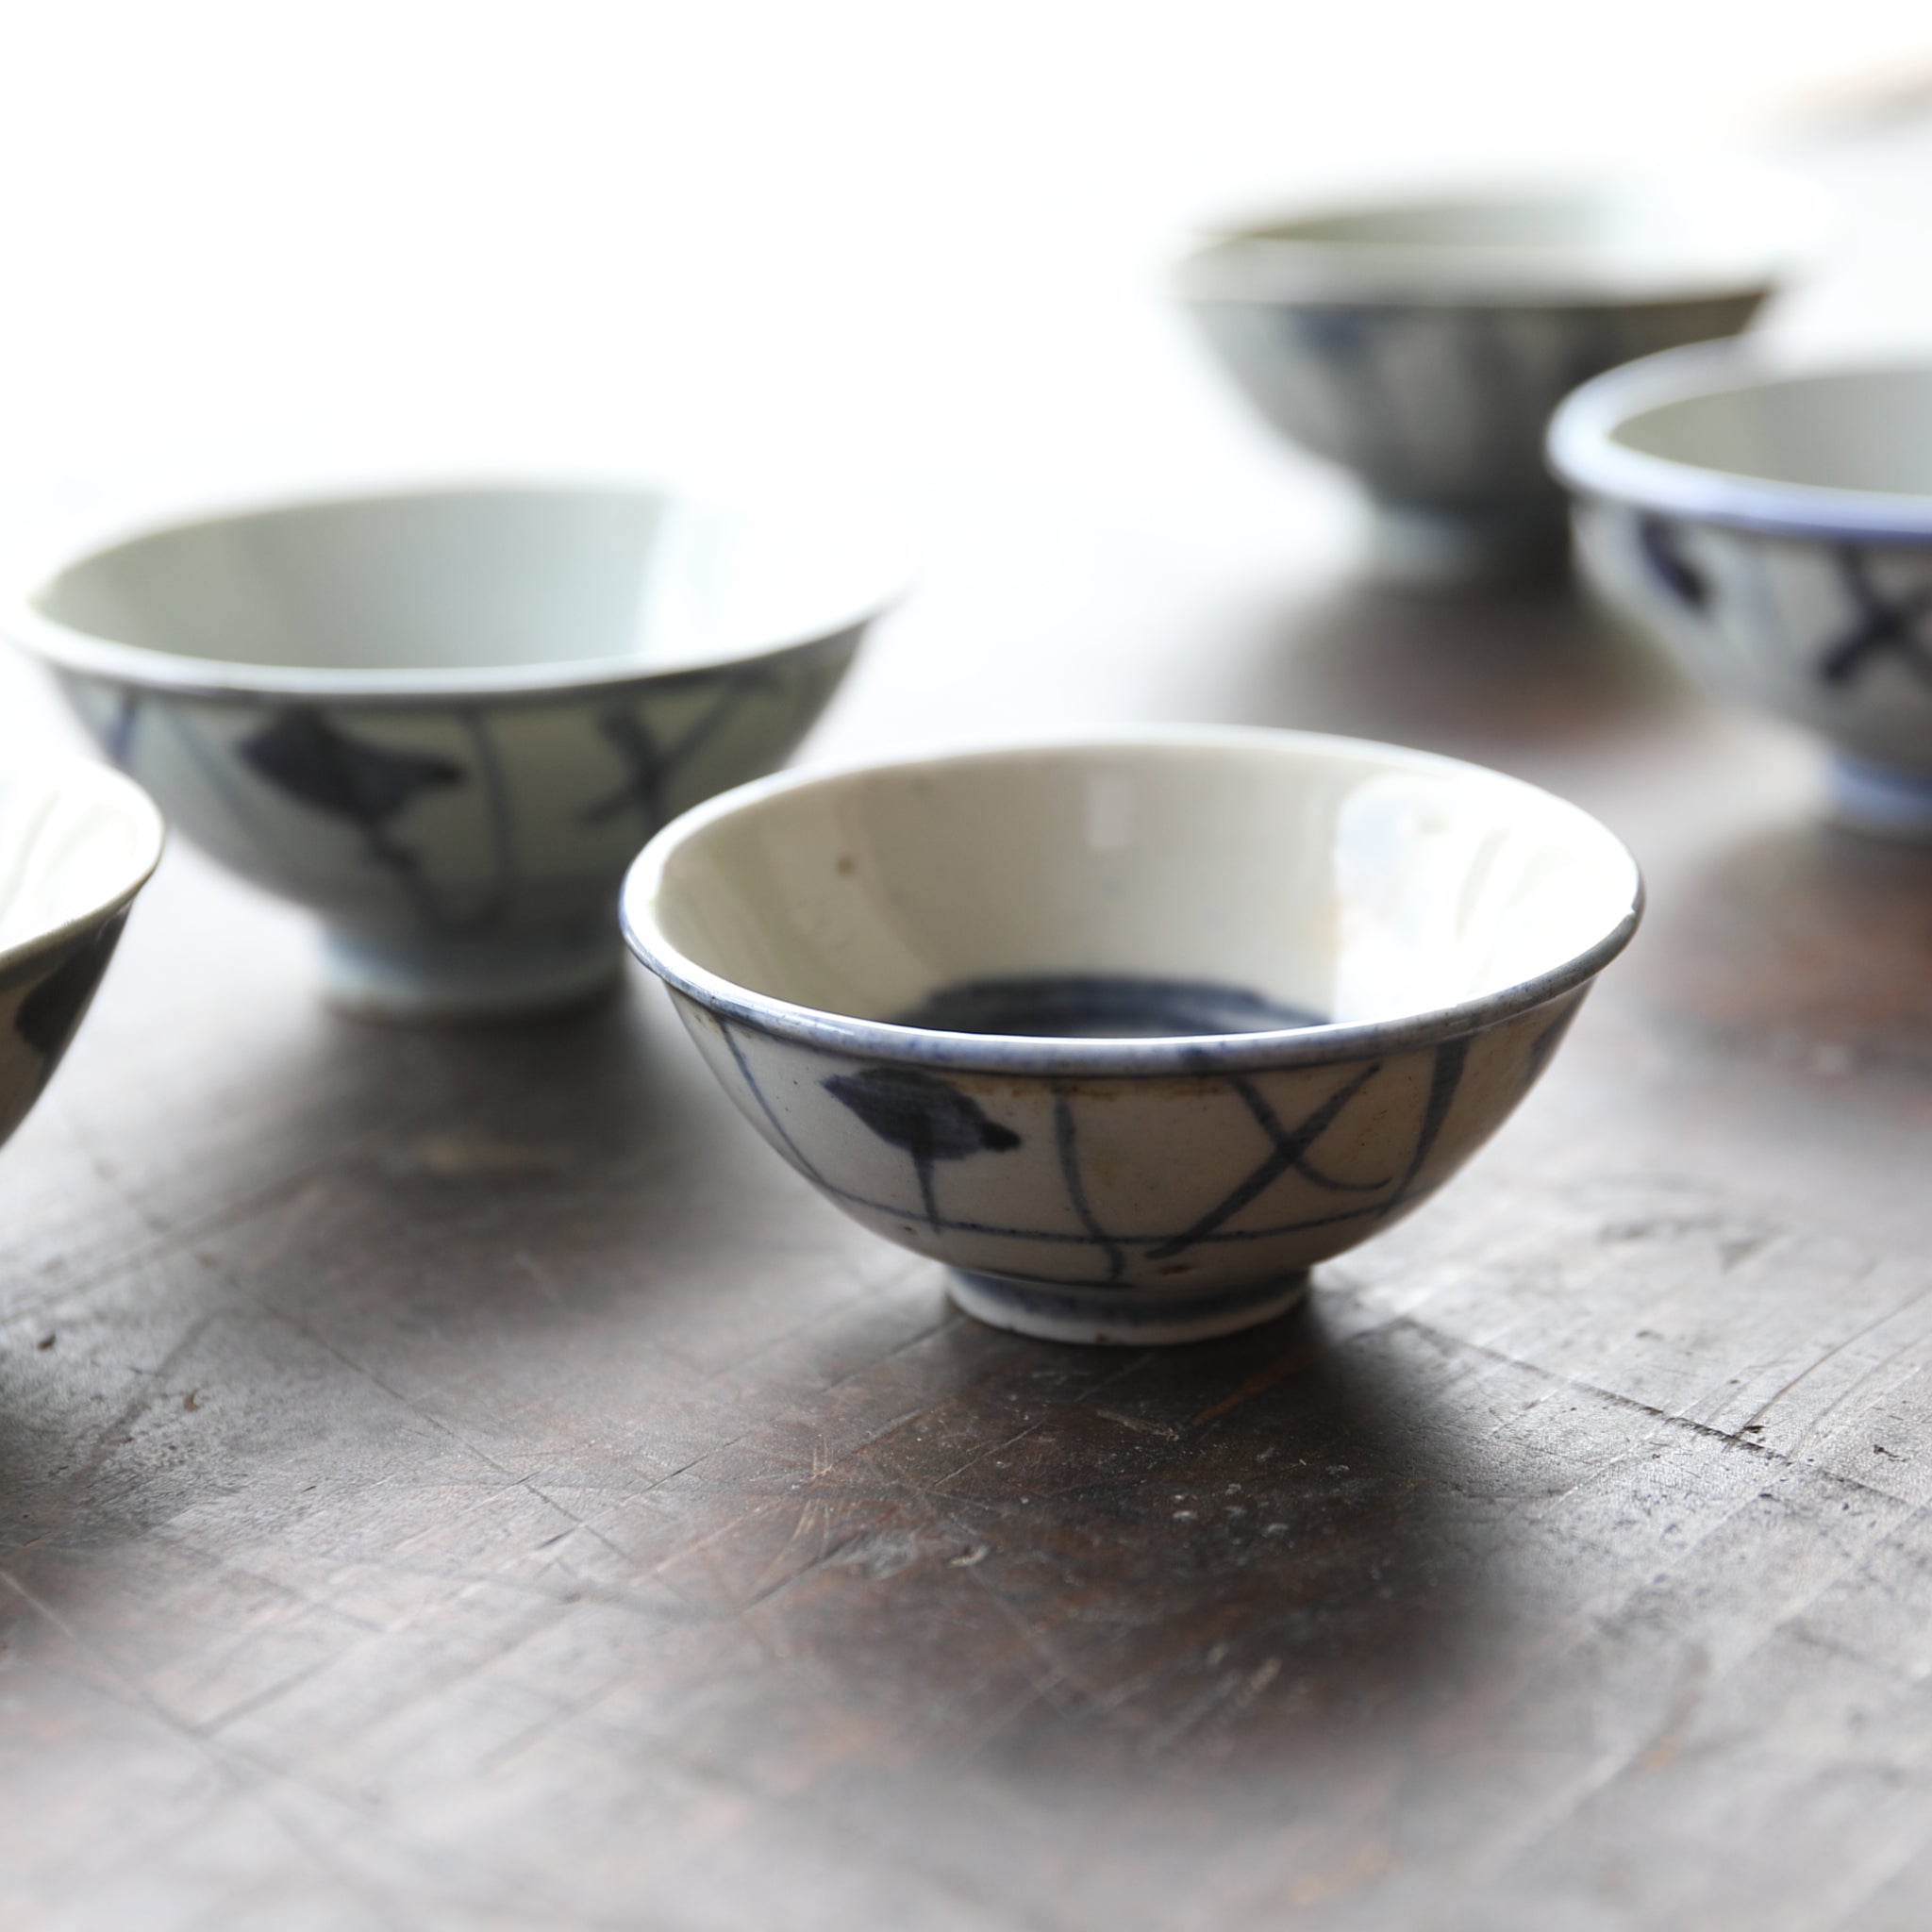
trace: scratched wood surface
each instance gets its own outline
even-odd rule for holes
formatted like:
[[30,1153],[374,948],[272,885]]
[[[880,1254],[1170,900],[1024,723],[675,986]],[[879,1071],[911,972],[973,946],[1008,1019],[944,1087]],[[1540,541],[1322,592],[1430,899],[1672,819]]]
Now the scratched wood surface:
[[[724,331],[715,391],[735,399],[778,335],[822,325],[762,379],[842,408],[833,338],[908,407],[941,510],[920,593],[876,635],[811,757],[1011,727],[1202,718],[1341,729],[1472,756],[1553,786],[1607,818],[1647,867],[1652,912],[1522,1114],[1427,1211],[1330,1267],[1305,1311],[1246,1338],[1165,1353],[1083,1352],[1002,1337],[949,1311],[935,1269],[869,1241],[780,1166],[727,1108],[649,982],[579,1020],[473,1034],[372,1030],[318,1007],[302,920],[173,848],[72,1055],[0,1162],[0,1919],[4,1932],[1093,1932],[1924,1931],[1932,1887],[1932,858],[1823,829],[1810,747],[1710,705],[1560,589],[1420,603],[1361,588],[1347,491],[1272,448],[1197,362],[1145,286],[1067,249],[1076,218],[1112,219],[1238,123],[1271,158],[1305,113],[1224,114],[1224,48],[1170,131],[1093,81],[1089,42],[1067,31],[1041,83],[1036,145],[1110,157],[1125,186],[1019,161],[985,201],[982,92],[959,84],[957,215],[993,228],[1040,203],[1040,246],[974,288],[908,220],[849,257],[929,259],[884,325],[815,291],[775,328],[765,244],[802,221],[766,221],[742,301],[690,310],[692,344]],[[9,398],[58,458],[153,392],[150,440],[177,466],[213,431],[211,363],[255,356],[230,412],[279,436],[298,416],[301,321],[314,304],[316,408],[354,441],[384,412],[568,414],[570,357],[523,391],[498,382],[558,321],[485,326],[523,269],[491,202],[467,283],[402,196],[384,272],[431,265],[375,304],[361,255],[315,270],[316,222],[263,219],[191,258],[215,293],[140,317],[147,362],[72,318],[124,309],[132,242],[101,239],[129,184],[116,158],[58,287],[98,260],[105,299],[46,306]],[[1896,180],[1895,238],[1812,305],[1821,334],[1895,315],[1920,265],[1925,166]],[[162,200],[227,206],[239,144],[139,63],[113,111],[214,128],[207,192],[166,173],[129,219],[163,237]],[[855,183],[918,172],[921,95],[881,141],[854,103]],[[558,316],[615,316],[582,384],[605,419],[642,313],[558,297]],[[0,744],[65,730],[32,673],[0,660]],[[35,484],[0,482],[0,534],[88,492],[48,458]],[[1578,25],[1577,46],[1710,85],[1722,66]],[[533,166],[482,90],[469,161]],[[335,86],[314,86],[330,192],[343,165]],[[632,210],[562,231],[595,261]],[[414,353],[351,354],[372,309]],[[1050,8],[992,62],[1027,75]],[[1490,64],[1510,37],[1442,19]],[[1470,141],[1481,119],[1419,61]],[[651,123],[614,61],[622,126]]]
[[[1185,475],[1058,525],[1014,512],[883,630],[818,755],[1011,717],[1221,717],[1348,729],[1475,756],[1562,788],[1624,831],[1650,872],[1651,919],[1521,1116],[1430,1210],[1322,1272],[1308,1310],[1244,1339],[1163,1353],[1083,1352],[1003,1337],[948,1311],[935,1268],[870,1241],[769,1158],[707,1079],[653,986],[578,1021],[475,1034],[372,1030],[317,1007],[301,921],[173,849],[78,1044],[0,1174],[0,1924],[36,1928],[1014,1927],[1923,1928],[1932,1914],[1932,859],[1821,829],[1808,747],[1710,707],[1558,590],[1420,604],[1354,585],[1342,500],[1257,449],[1227,473],[1225,518],[1187,521]],[[58,729],[37,684],[9,667],[6,715]]]

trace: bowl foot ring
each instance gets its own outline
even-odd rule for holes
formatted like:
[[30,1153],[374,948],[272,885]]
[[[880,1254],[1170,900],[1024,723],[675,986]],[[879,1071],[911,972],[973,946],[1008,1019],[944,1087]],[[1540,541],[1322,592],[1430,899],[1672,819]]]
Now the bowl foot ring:
[[323,989],[329,1005],[355,1017],[399,1024],[457,1024],[536,1017],[586,1006],[614,991],[624,974],[625,952],[613,923],[610,932],[585,936],[536,936],[491,943],[438,941],[377,941],[328,929],[324,935]]
[[1232,1290],[1173,1294],[1125,1288],[1074,1289],[955,1270],[947,1272],[946,1288],[952,1302],[965,1313],[994,1327],[1037,1339],[1077,1344],[1137,1347],[1179,1344],[1227,1336],[1270,1321],[1300,1303],[1309,1291],[1307,1271]]

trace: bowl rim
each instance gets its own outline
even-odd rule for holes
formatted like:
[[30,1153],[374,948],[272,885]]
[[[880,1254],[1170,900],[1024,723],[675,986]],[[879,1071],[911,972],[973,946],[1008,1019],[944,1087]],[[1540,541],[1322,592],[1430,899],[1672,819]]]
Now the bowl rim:
[[1932,541],[1932,492],[1880,491],[1774,480],[1636,450],[1617,441],[1617,432],[1633,418],[1656,408],[1723,393],[1774,390],[1811,380],[1865,375],[1932,380],[1932,358],[1886,356],[1824,358],[1726,340],[1669,349],[1608,371],[1584,383],[1558,405],[1546,433],[1545,453],[1549,470],[1573,494],[1684,519],[1770,535],[1833,542],[1909,544]]
[[70,795],[91,791],[95,801],[125,813],[138,837],[135,860],[120,885],[110,893],[68,919],[39,928],[0,948],[0,978],[10,979],[19,965],[81,938],[132,902],[152,876],[166,844],[166,823],[158,808],[141,785],[109,765],[76,753],[38,753],[7,762],[8,777],[40,777]]
[[[528,700],[646,684],[666,688],[818,648],[861,632],[903,600],[912,586],[913,563],[891,530],[872,543],[863,575],[876,578],[875,589],[805,624],[751,643],[655,668],[603,658],[493,666],[359,667],[278,665],[191,656],[89,632],[45,614],[34,602],[60,575],[141,540],[279,514],[445,497],[542,497],[654,493],[723,510],[763,517],[777,513],[763,498],[682,485],[676,476],[640,470],[616,474],[587,471],[386,477],[369,482],[231,492],[172,508],[97,513],[15,558],[0,590],[0,635],[54,669],[182,696],[280,702],[297,699],[377,706],[482,699]],[[857,512],[878,522],[875,511],[855,503]]]
[[[619,925],[633,955],[670,986],[706,1009],[770,1036],[851,1058],[968,1072],[1094,1078],[1239,1072],[1310,1065],[1433,1045],[1479,1031],[1585,986],[1626,946],[1641,919],[1645,897],[1641,869],[1624,842],[1590,812],[1544,789],[1468,760],[1354,737],[1261,726],[1179,724],[981,741],[918,753],[790,771],[733,789],[686,812],[654,836],[629,868],[619,895]],[[1630,870],[1629,905],[1588,948],[1525,981],[1470,1000],[1395,1018],[1233,1034],[1117,1039],[959,1033],[833,1013],[758,992],[700,965],[664,936],[654,910],[666,866],[677,849],[716,821],[789,792],[877,774],[1033,755],[1161,749],[1239,750],[1259,746],[1304,758],[1369,753],[1403,768],[1469,776],[1552,804],[1581,820],[1621,855]]]
[[[1826,225],[1824,198],[1812,183],[1770,166],[1739,166],[1672,175],[1641,172],[1557,176],[1547,181],[1476,179],[1355,192],[1246,212],[1200,225],[1170,271],[1170,280],[1184,302],[1206,305],[1280,301],[1311,307],[1378,306],[1428,308],[1635,308],[1770,295],[1803,269]],[[1307,230],[1365,217],[1493,210],[1682,204],[1688,180],[1690,192],[1707,202],[1743,200],[1764,221],[1764,234],[1748,246],[1730,242],[1700,264],[1658,249],[1647,262],[1635,249],[1619,254],[1582,239],[1563,244],[1349,239]]]

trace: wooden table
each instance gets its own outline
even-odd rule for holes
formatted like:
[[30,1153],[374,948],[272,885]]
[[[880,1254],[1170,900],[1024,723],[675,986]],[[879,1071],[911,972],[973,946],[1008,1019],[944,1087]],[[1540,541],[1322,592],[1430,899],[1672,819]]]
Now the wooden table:
[[[29,1928],[1921,1928],[1932,1921],[1932,858],[1822,829],[1811,748],[1710,706],[1559,590],[1422,603],[1355,585],[1343,496],[1255,446],[1201,494],[1184,473],[1055,515],[1053,474],[943,558],[923,595],[882,630],[819,756],[1010,721],[1194,716],[1333,727],[1473,755],[1561,789],[1624,833],[1649,871],[1652,914],[1522,1115],[1426,1212],[1321,1273],[1309,1309],[1241,1339],[1167,1352],[1079,1351],[1005,1337],[950,1311],[936,1269],[864,1237],[768,1156],[701,1069],[654,986],[577,1021],[474,1034],[373,1030],[318,1007],[302,921],[174,847],[66,1068],[0,1162],[0,1924]],[[24,670],[8,670],[9,717],[48,703]]]
[[[812,757],[1028,726],[1200,718],[1334,728],[1469,755],[1553,786],[1607,818],[1647,867],[1653,909],[1523,1113],[1424,1212],[1321,1273],[1308,1308],[1242,1339],[1160,1353],[1079,1351],[1007,1338],[950,1312],[937,1270],[861,1235],[761,1148],[700,1066],[654,985],[575,1022],[469,1034],[375,1030],[319,1007],[301,918],[172,848],[70,1058],[0,1167],[0,1927],[6,1932],[1924,1932],[1932,1913],[1932,857],[1823,829],[1814,748],[1707,702],[1558,589],[1418,602],[1359,586],[1347,491],[1273,447],[1189,353],[1141,273],[1168,217],[1393,152],[1480,163],[1522,116],[1553,154],[1571,125],[1683,127],[1856,23],[1820,19],[1776,60],[1724,9],[1623,23],[1533,8],[1309,11],[1237,6],[1196,13],[1052,8],[912,33],[906,9],[607,9],[625,31],[502,8],[328,8],[298,32],[262,11],[42,10],[0,141],[25,188],[0,229],[23,273],[1,372],[0,536],[88,492],[107,451],[174,480],[216,441],[360,456],[391,423],[442,442],[596,425],[625,453],[684,398],[700,431],[753,439],[791,402],[808,452],[866,441],[917,454],[936,537],[921,593],[878,633]],[[1922,247],[1928,142],[1864,266],[1814,313],[1824,333],[1932,312]],[[0,742],[65,729],[32,672],[0,661]]]

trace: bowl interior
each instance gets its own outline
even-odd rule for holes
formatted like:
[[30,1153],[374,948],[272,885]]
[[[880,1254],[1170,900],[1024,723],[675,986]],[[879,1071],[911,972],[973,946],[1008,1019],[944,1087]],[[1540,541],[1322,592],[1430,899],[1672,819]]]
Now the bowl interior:
[[696,500],[654,488],[495,487],[406,492],[288,505],[148,528],[88,552],[48,578],[28,599],[33,614],[85,636],[191,659],[294,670],[408,674],[600,665],[668,670],[831,634],[868,615],[893,588],[850,527],[838,528],[823,511],[751,510]]
[[1932,368],[1859,370],[1748,380],[1639,408],[1609,430],[1611,442],[1640,455],[1769,482],[1878,493],[1932,494]]
[[1501,300],[1651,299],[1760,289],[1774,281],[1811,226],[1804,191],[1749,172],[1687,181],[1610,183],[1384,202],[1247,224],[1224,232],[1191,266],[1182,280],[1205,293],[1234,292],[1239,281],[1335,284],[1338,291],[1425,295],[1440,285],[1469,296],[1489,291]]
[[78,759],[0,766],[0,963],[67,928],[83,925],[134,891],[157,863],[162,838],[160,817],[143,792],[118,774]]
[[1584,812],[1534,789],[1469,765],[1346,741],[1232,732],[1212,737],[974,754],[768,786],[669,833],[653,908],[658,934],[701,971],[758,995],[841,1015],[966,1032],[1101,1037],[1193,1036],[1418,1015],[1510,988],[1563,966],[1606,939],[1631,912],[1639,887],[1628,853]]
[[1506,198],[1462,198],[1364,208],[1279,224],[1255,231],[1268,239],[1295,239],[1344,244],[1524,249],[1570,248],[1644,249],[1709,240],[1709,225],[1705,210],[1635,195],[1570,192]]

